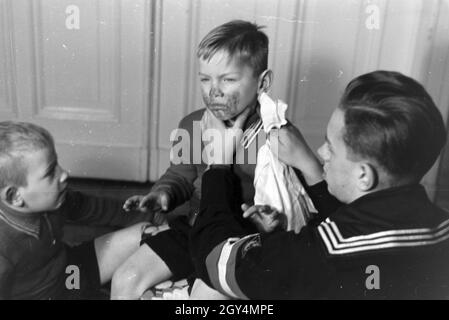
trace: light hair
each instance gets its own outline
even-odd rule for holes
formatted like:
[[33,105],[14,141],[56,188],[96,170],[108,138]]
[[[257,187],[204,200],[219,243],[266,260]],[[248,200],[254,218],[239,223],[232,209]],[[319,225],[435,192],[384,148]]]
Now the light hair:
[[20,186],[26,186],[27,180],[28,169],[23,160],[25,154],[34,151],[45,149],[55,152],[54,141],[50,133],[45,129],[37,125],[31,123],[21,122],[5,121],[0,123],[0,189],[9,185]]
[[197,57],[206,60],[210,60],[217,52],[222,51],[226,52],[230,58],[237,58],[242,62],[253,68],[254,76],[257,77],[268,68],[268,48],[269,40],[265,33],[259,30],[264,27],[242,20],[233,20],[217,27],[210,31],[203,39],[198,46]]

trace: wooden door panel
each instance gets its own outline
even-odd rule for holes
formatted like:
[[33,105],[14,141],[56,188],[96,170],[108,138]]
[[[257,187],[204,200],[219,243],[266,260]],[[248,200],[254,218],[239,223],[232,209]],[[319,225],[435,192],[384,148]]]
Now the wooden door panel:
[[[12,80],[0,80],[0,89],[7,101],[2,102],[2,110],[5,119],[16,119],[38,123],[51,131],[55,138],[61,162],[73,176],[146,181],[148,177],[148,138],[150,79],[150,37],[151,2],[143,0],[122,1],[118,0],[81,0],[77,1],[55,0],[28,1],[24,0],[2,0],[2,17],[12,17],[8,23],[9,30],[2,29],[1,46],[5,46],[5,34],[9,35],[13,44],[12,59],[6,54],[0,55],[1,69],[11,64],[16,73],[15,89],[17,97],[17,111],[14,115],[14,95],[3,94],[8,87],[4,85]],[[75,28],[67,22],[73,12],[67,9],[75,5],[79,13],[79,28]]]

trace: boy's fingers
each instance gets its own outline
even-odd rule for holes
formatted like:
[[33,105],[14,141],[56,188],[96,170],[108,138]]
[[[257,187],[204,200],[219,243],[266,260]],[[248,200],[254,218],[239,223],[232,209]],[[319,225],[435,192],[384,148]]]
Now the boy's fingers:
[[144,230],[143,233],[145,234],[149,234],[154,236],[160,232],[170,229],[170,228],[167,224],[163,224],[159,226],[151,225],[147,225]]
[[165,193],[161,193],[159,198],[160,204],[161,207],[163,211],[168,211],[169,203],[169,199],[167,194]]
[[243,203],[241,206],[242,211],[244,212],[250,208],[250,205]]
[[279,226],[280,222],[279,220],[272,220],[274,221],[270,221],[269,225],[265,226],[264,225],[265,232],[271,232],[275,230]]
[[125,209],[129,209],[130,204],[130,200],[128,198],[128,201],[127,199],[123,205],[124,210]]
[[144,229],[143,233],[146,234],[153,234],[153,233],[158,231],[158,227],[157,226],[149,225]]
[[139,199],[138,196],[134,196],[129,198],[124,202],[123,209],[126,209],[124,210],[128,211],[134,206],[138,203]]
[[277,210],[274,209],[270,207],[266,207],[261,210],[261,213],[266,216],[270,216],[271,218],[271,216],[276,217],[278,214]]
[[260,232],[267,232],[270,230],[270,226],[267,223],[264,218],[262,218],[259,212],[256,213],[251,215],[249,218],[259,231]]
[[[243,214],[243,218],[247,218],[252,216],[255,213],[259,212],[259,207],[257,206],[253,206],[249,208],[247,208]],[[243,204],[242,207],[243,209]]]
[[139,205],[139,209],[144,210],[148,209],[150,206],[150,209],[152,209],[151,206],[152,206],[152,202],[154,199],[153,193],[152,195],[151,193],[143,197],[140,201]]

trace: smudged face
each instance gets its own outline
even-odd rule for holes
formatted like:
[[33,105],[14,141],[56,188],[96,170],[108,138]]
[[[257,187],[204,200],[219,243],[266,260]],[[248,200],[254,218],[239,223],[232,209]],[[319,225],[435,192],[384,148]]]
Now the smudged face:
[[223,51],[219,51],[209,60],[199,59],[199,75],[203,100],[207,108],[213,113],[215,117],[223,121],[232,120],[248,107],[255,107],[257,99],[258,87],[258,78],[254,76],[253,68],[243,63],[237,58],[233,58]]

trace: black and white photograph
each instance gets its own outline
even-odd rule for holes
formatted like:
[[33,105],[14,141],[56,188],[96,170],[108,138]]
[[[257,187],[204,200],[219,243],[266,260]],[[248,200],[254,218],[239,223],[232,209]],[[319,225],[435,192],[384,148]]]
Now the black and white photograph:
[[0,300],[172,300],[167,302],[140,301],[140,305],[156,308],[173,318],[281,318],[284,300],[449,300],[449,0],[0,0]]

